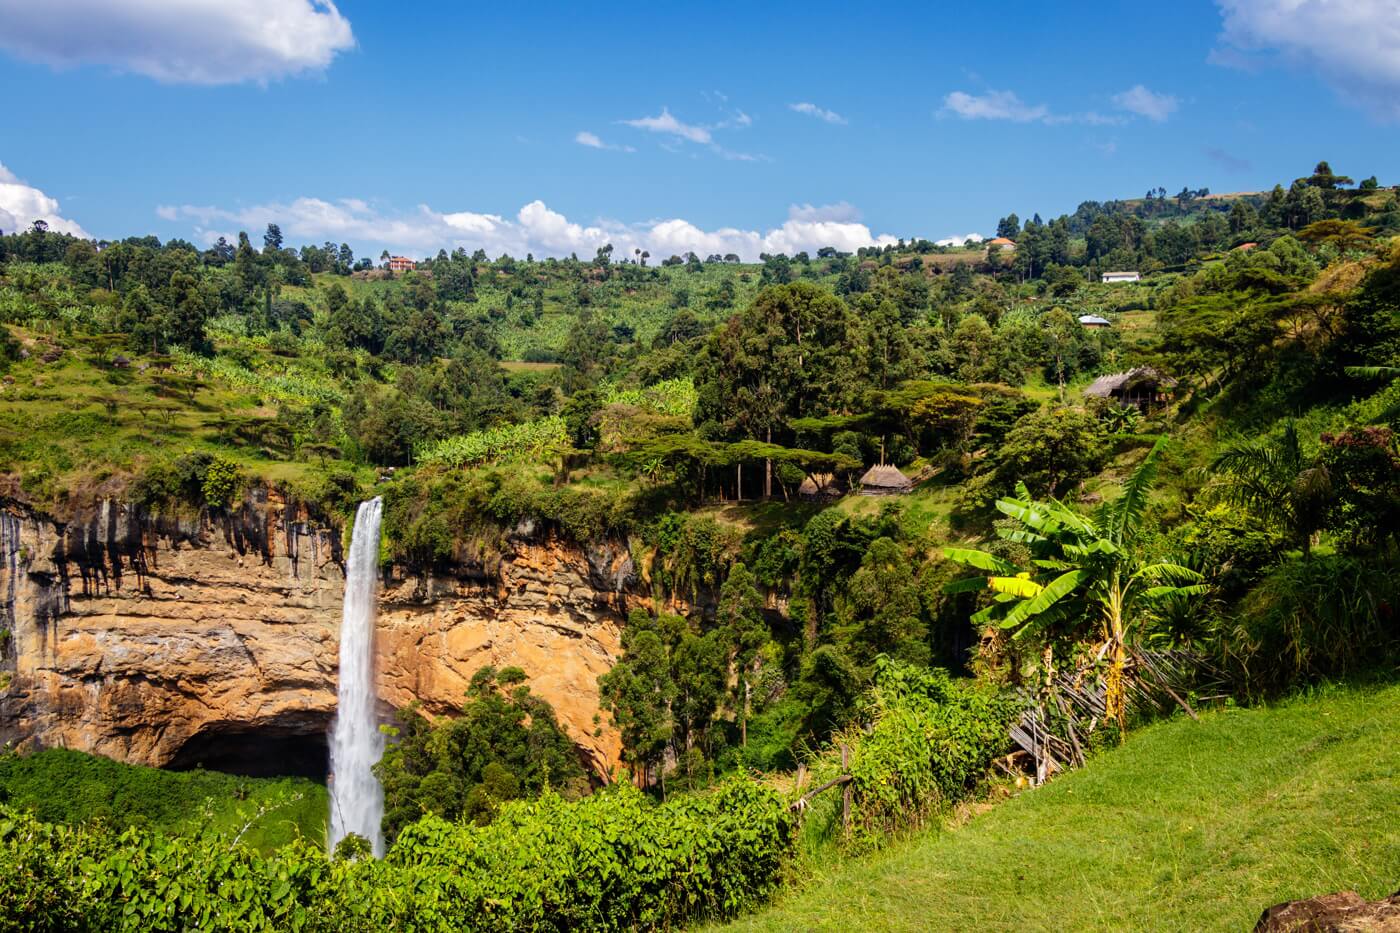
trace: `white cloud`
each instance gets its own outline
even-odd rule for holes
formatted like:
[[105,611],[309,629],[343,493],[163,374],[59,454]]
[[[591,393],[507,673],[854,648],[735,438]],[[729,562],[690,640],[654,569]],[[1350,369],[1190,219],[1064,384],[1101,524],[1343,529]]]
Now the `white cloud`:
[[713,141],[710,130],[703,126],[687,124],[680,121],[670,113],[668,108],[664,107],[658,116],[619,121],[624,124],[633,127],[676,137],[693,142],[708,145]]
[[730,150],[714,140],[714,131],[726,129],[741,129],[750,126],[754,122],[748,114],[740,110],[734,111],[734,115],[713,125],[688,124],[675,117],[664,105],[658,116],[617,121],[619,124],[660,134],[670,138],[660,144],[666,151],[679,152],[686,142],[695,143],[709,148],[712,152],[725,160],[747,162],[762,162],[771,161],[766,155]]
[[1385,119],[1400,120],[1400,4],[1394,0],[1216,0],[1223,14],[1222,45],[1210,55],[1212,62],[1246,68],[1275,53],[1290,63],[1316,71],[1345,101],[1370,108],[1373,113]]
[[1045,105],[1027,105],[1013,91],[991,91],[979,96],[960,91],[953,91],[944,98],[944,109],[964,119],[1008,120],[1015,122],[1044,122],[1052,116]]
[[897,243],[897,237],[873,234],[849,203],[825,206],[793,205],[783,224],[763,231],[730,227],[706,230],[682,218],[670,218],[633,225],[601,220],[589,225],[574,222],[537,200],[524,205],[513,218],[469,211],[441,212],[424,205],[411,214],[386,214],[356,199],[299,198],[287,203],[273,203],[235,210],[190,205],[157,207],[158,216],[191,223],[197,237],[208,243],[235,227],[257,234],[269,223],[278,223],[289,242],[349,241],[361,254],[376,255],[384,248],[413,255],[430,255],[443,248],[484,249],[489,255],[592,256],[598,247],[611,242],[620,255],[630,255],[640,247],[658,258],[693,251],[702,256],[733,253],[752,261],[762,253],[796,253],[831,246],[843,251]]
[[944,247],[961,246],[968,242],[979,243],[984,240],[983,234],[975,233],[970,233],[962,236],[952,236],[935,241],[935,245]]
[[[1055,113],[1045,104],[1027,104],[1013,91],[990,90],[983,94],[977,95],[955,90],[945,96],[942,114],[950,113],[962,119],[975,120],[1001,120],[1020,123],[1041,123],[1047,125],[1079,124],[1093,126],[1122,125],[1127,119],[1121,116],[1103,114],[1093,110],[1070,113]],[[1153,94],[1139,86],[1114,98],[1116,104],[1129,110],[1119,99],[1124,98],[1141,107],[1155,106],[1159,109],[1169,107],[1168,112],[1176,107],[1176,99]],[[1136,92],[1142,91],[1153,98],[1145,103]],[[1134,110],[1145,115],[1142,110]]]
[[586,147],[602,150],[608,150],[626,152],[635,152],[634,148],[630,146],[605,143],[601,138],[592,132],[580,131],[574,138],[575,142]]
[[1118,108],[1147,118],[1155,122],[1163,122],[1179,108],[1179,101],[1175,96],[1153,92],[1140,83],[1131,88],[1113,96],[1112,101]]
[[829,205],[815,206],[810,204],[794,205],[789,206],[789,219],[802,222],[823,221],[831,221],[851,223],[859,221],[861,217],[860,211],[856,207],[844,201]]
[[788,108],[795,112],[811,116],[831,124],[845,125],[848,121],[841,115],[831,110],[825,109],[809,102],[790,103]]
[[0,47],[20,57],[59,68],[93,64],[142,75],[164,82],[209,85],[267,81],[325,69],[339,52],[355,47],[351,26],[331,0],[33,0],[0,0]]
[[92,237],[78,224],[61,216],[58,201],[41,191],[22,182],[2,164],[0,164],[0,230],[11,234],[28,228],[37,220],[42,220],[47,224],[50,231],[67,233],[85,239]]

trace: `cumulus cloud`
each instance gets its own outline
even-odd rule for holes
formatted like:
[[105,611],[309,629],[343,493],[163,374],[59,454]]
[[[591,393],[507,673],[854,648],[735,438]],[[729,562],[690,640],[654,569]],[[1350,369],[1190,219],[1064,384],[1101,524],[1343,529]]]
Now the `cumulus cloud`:
[[964,119],[1006,120],[1014,122],[1043,122],[1052,116],[1045,105],[1029,105],[1022,101],[1017,94],[1011,91],[993,91],[980,95],[975,95],[960,91],[951,92],[944,98],[944,109]]
[[1113,96],[1112,101],[1118,108],[1137,115],[1145,117],[1155,122],[1163,122],[1179,108],[1179,100],[1175,96],[1153,92],[1140,83],[1131,88]]
[[764,252],[792,254],[831,246],[843,251],[897,243],[897,237],[873,234],[854,208],[844,203],[820,207],[793,205],[782,225],[764,230],[729,227],[707,230],[685,219],[671,218],[633,225],[604,220],[589,224],[575,222],[536,199],[511,216],[468,211],[442,212],[421,204],[413,214],[385,213],[357,199],[326,200],[308,197],[239,209],[189,205],[157,207],[157,214],[164,220],[190,223],[197,238],[209,243],[235,228],[256,232],[276,222],[290,241],[318,242],[327,239],[352,243],[360,253],[377,254],[381,248],[423,256],[444,248],[484,249],[489,255],[592,256],[598,247],[610,242],[622,256],[640,248],[660,257],[692,251],[702,256],[733,253],[750,262]]
[[941,239],[935,241],[935,245],[944,247],[961,246],[968,242],[979,243],[984,240],[983,234],[975,233],[971,233],[961,236],[952,236]]
[[602,150],[607,150],[627,152],[635,152],[634,148],[630,146],[606,143],[594,133],[586,131],[581,131],[575,135],[575,142],[586,147]]
[[92,237],[77,223],[61,216],[58,201],[38,189],[24,183],[0,163],[0,231],[11,233],[27,229],[38,219],[46,223],[50,231],[66,233],[85,239]]
[[60,68],[101,65],[171,83],[210,85],[268,81],[325,69],[337,54],[355,46],[351,25],[330,0],[45,0],[0,0],[0,48],[22,58]]
[[1394,0],[1217,0],[1223,16],[1220,44],[1210,57],[1214,63],[1247,68],[1276,58],[1317,72],[1345,101],[1368,108],[1382,119],[1400,120],[1400,4]]
[[707,127],[685,123],[679,120],[663,106],[661,113],[654,117],[645,117],[620,121],[624,125],[670,136],[696,143],[708,145],[712,142],[712,134]]
[[811,102],[790,103],[788,108],[795,112],[811,116],[831,124],[845,125],[848,121],[841,115],[831,110],[825,109]]

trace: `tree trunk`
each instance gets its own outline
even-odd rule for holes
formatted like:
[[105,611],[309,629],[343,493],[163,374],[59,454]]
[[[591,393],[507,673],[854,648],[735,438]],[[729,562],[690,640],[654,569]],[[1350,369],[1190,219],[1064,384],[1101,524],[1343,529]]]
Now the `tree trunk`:
[[[765,458],[764,500],[771,500],[772,474],[772,458]],[[771,439],[772,431],[771,426],[766,429],[766,443],[771,444]]]
[[742,462],[736,464],[736,493],[735,502],[742,502]]
[[747,744],[747,722],[750,703],[751,688],[746,676],[744,683],[744,697],[740,723],[741,729],[741,747],[746,748]]

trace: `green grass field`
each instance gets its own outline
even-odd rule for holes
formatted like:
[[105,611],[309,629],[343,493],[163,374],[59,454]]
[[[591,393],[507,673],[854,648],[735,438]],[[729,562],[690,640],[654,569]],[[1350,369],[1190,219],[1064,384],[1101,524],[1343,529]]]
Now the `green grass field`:
[[1400,685],[1380,689],[1337,689],[1270,708],[1221,711],[1150,727],[1076,772],[995,806],[962,826],[911,838],[867,859],[822,861],[800,886],[769,910],[734,925],[745,930],[1247,930],[1270,904],[1349,888],[1373,899],[1400,890],[1400,751],[1393,739],[1400,713]]

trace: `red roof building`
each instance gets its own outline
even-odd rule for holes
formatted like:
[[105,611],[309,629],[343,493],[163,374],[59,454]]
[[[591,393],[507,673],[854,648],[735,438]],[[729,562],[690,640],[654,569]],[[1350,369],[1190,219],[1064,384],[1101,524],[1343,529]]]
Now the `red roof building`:
[[394,272],[402,272],[411,271],[416,268],[416,262],[406,257],[398,256],[394,256],[389,259],[389,269]]

